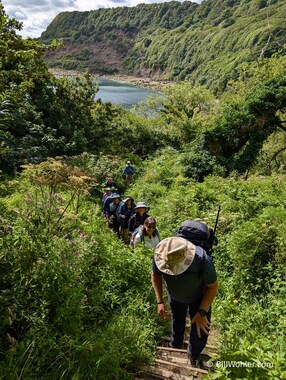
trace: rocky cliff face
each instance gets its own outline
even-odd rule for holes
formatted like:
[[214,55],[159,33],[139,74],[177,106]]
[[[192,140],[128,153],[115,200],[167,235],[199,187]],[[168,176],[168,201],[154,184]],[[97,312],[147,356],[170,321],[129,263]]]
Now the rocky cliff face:
[[[123,62],[125,55],[113,48],[113,47],[101,42],[92,43],[88,42],[79,44],[72,42],[66,42],[64,46],[55,52],[47,52],[45,59],[49,64],[50,67],[56,67],[68,70],[78,70],[80,71],[88,69],[92,73],[98,73],[102,74],[111,73],[125,73]],[[85,59],[80,57],[86,55]]]

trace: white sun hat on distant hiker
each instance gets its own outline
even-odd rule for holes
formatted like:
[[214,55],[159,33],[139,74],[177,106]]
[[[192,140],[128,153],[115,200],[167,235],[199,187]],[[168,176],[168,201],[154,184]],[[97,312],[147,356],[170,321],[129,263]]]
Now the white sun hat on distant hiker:
[[170,237],[161,241],[156,247],[154,255],[154,259],[158,269],[162,272],[171,275],[178,275],[184,272],[189,268],[193,261],[195,256],[196,246],[192,243],[185,239],[180,237]]
[[131,196],[127,195],[125,199],[123,201],[124,203],[128,201],[129,200],[133,201],[134,203],[134,200]]
[[136,205],[135,209],[134,207],[135,210],[139,208],[146,208],[147,210],[147,212],[150,208],[143,202],[138,202]]

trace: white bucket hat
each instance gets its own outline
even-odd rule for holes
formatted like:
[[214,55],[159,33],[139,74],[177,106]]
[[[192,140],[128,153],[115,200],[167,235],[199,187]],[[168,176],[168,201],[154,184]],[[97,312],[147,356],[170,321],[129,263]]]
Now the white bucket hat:
[[136,205],[135,210],[139,208],[145,208],[148,212],[150,208],[144,203],[146,202],[138,202]]
[[193,261],[195,256],[196,246],[192,243],[185,239],[180,237],[170,237],[161,241],[156,247],[154,255],[154,259],[158,269],[162,272],[171,275],[178,275],[184,272],[189,268]]

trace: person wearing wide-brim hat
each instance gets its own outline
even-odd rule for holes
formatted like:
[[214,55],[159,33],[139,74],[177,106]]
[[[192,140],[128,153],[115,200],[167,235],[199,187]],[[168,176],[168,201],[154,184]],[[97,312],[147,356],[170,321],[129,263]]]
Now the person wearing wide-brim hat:
[[138,202],[135,207],[135,210],[137,210],[141,208],[145,209],[147,213],[149,211],[150,207],[145,204],[145,202]]
[[182,237],[170,237],[161,241],[155,249],[152,267],[152,282],[156,297],[158,306],[157,312],[161,319],[165,319],[168,315],[165,309],[163,298],[163,278],[167,286],[168,300],[170,305],[172,321],[172,335],[170,345],[175,348],[182,348],[184,339],[185,323],[188,310],[190,315],[192,327],[190,333],[188,349],[188,355],[193,366],[202,366],[200,354],[206,345],[210,327],[211,305],[217,293],[218,285],[217,277],[215,269],[211,259],[202,248],[195,245]]
[[121,198],[119,194],[117,193],[113,193],[111,197],[113,200],[116,199],[120,199]]
[[112,192],[112,188],[110,187],[105,187],[104,189],[104,193],[102,197],[102,203],[104,203],[104,202],[108,196],[110,196]]
[[130,218],[135,212],[135,205],[134,200],[131,196],[127,195],[124,200],[119,212],[120,224],[120,233],[122,240],[123,240],[127,243],[129,243],[128,229],[128,225]]
[[130,200],[134,205],[134,209],[135,207],[135,205],[134,200],[131,196],[127,195],[123,201],[125,203]]
[[115,232],[119,235],[120,225],[120,220],[119,215],[120,209],[123,203],[119,194],[117,193],[113,193],[110,198],[111,198],[111,201],[108,208],[107,216],[108,226]]
[[109,206],[112,201],[112,197],[115,192],[111,189],[111,193],[110,191],[108,196],[107,194],[107,198],[106,196],[103,202],[103,214],[106,218],[109,210]]
[[148,207],[145,203],[141,201],[137,203],[134,209],[135,210],[135,214],[131,216],[128,226],[128,232],[130,236],[131,236],[134,230],[138,227],[144,224],[145,219],[150,216],[146,213],[149,211],[149,205]]

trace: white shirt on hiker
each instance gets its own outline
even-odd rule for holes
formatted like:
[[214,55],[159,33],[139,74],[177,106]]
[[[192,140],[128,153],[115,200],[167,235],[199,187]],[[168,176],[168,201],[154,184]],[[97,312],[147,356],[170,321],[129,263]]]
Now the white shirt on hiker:
[[155,248],[160,241],[160,239],[158,235],[156,233],[156,236],[151,236],[151,238],[150,238],[146,235],[144,235],[143,242],[141,236],[142,236],[140,232],[139,232],[135,235],[134,242],[134,246],[135,246],[141,243],[141,242],[145,244],[146,248],[151,249]]

